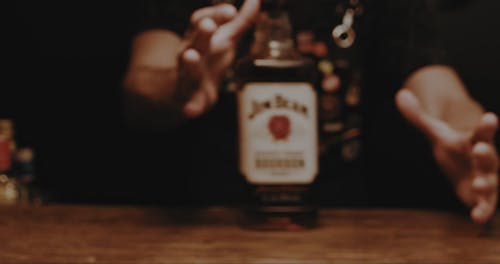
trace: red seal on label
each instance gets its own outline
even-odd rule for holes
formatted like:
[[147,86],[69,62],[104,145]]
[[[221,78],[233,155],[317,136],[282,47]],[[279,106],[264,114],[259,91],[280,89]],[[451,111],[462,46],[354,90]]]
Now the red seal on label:
[[275,140],[286,140],[290,134],[291,130],[291,122],[289,118],[287,116],[283,115],[275,115],[270,118],[268,125],[268,127]]

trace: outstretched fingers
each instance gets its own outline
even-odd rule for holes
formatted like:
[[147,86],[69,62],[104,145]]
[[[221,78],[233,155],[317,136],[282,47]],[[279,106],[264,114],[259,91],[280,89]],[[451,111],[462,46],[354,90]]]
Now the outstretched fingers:
[[473,208],[471,211],[471,215],[470,216],[472,220],[476,223],[480,224],[484,224],[488,222],[493,216],[496,210],[496,205],[498,197],[498,192],[487,197],[480,197],[477,203]]
[[198,117],[217,101],[218,93],[217,85],[220,73],[230,62],[234,55],[232,52],[240,37],[252,24],[257,15],[260,8],[260,0],[246,0],[238,13],[235,7],[227,4],[222,4],[204,8],[197,11],[191,16],[192,32],[186,37],[187,50],[181,53],[180,60],[180,85],[179,89],[186,91],[181,93],[186,97],[181,101],[186,102],[183,108],[184,115],[189,118],[193,118]]
[[473,135],[472,140],[473,143],[482,141],[485,142],[493,142],[495,135],[499,125],[498,117],[493,113],[485,113],[480,120],[480,121],[475,130]]
[[197,25],[201,20],[205,18],[209,18],[213,19],[216,24],[221,25],[226,23],[234,18],[237,14],[237,10],[233,5],[227,4],[218,4],[220,5],[211,6],[199,9],[192,14],[191,19],[191,25]]
[[215,51],[220,50],[226,49],[237,42],[241,36],[247,29],[251,27],[257,16],[260,8],[260,0],[245,0],[245,1],[238,13],[232,20],[225,24],[221,26],[217,32],[214,35],[212,39],[212,45]]
[[471,212],[471,216],[474,221],[478,223],[484,223],[490,219],[494,213],[496,208],[498,196],[498,171],[499,163],[497,154],[494,146],[491,144],[480,142],[475,144],[472,150],[472,156],[473,174],[474,178],[472,183],[472,187],[478,197],[477,202]]
[[179,102],[184,103],[189,99],[194,91],[199,87],[200,81],[202,78],[203,70],[202,59],[201,55],[197,50],[190,48],[183,52],[180,57],[179,62],[179,73],[178,86],[175,100]]
[[474,145],[472,151],[472,161],[474,170],[477,174],[482,176],[492,174],[496,174],[498,170],[499,164],[497,153],[493,144],[483,142],[479,142]]
[[218,27],[214,20],[210,18],[203,18],[197,23],[195,34],[190,44],[190,48],[193,48],[200,52],[203,56],[210,51],[210,40],[216,31]]

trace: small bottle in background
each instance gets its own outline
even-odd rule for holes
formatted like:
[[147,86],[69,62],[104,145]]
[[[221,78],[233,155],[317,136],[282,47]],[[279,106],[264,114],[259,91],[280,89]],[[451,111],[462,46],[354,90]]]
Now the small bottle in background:
[[11,119],[0,119],[0,205],[29,204],[40,204],[47,199],[41,190],[37,186],[34,165],[34,153],[33,149],[26,147],[18,148],[15,140],[14,123]]
[[21,196],[20,202],[25,203],[31,203],[37,200],[35,195],[36,191],[35,180],[36,182],[34,167],[34,151],[30,148],[20,148],[15,152],[14,163],[14,169],[15,177],[20,186]]
[[18,203],[21,195],[17,181],[12,177],[13,172],[12,167],[12,158],[11,141],[6,138],[5,136],[0,134],[0,205],[13,205]]

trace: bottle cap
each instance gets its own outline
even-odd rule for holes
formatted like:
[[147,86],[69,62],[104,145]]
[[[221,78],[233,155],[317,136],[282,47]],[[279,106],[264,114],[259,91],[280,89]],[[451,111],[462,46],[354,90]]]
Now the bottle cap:
[[14,132],[14,128],[12,120],[8,119],[0,119],[0,135],[5,137],[5,139],[9,140],[13,138]]
[[34,158],[34,153],[32,149],[30,148],[22,148],[17,151],[16,156],[17,161],[22,162],[32,162]]

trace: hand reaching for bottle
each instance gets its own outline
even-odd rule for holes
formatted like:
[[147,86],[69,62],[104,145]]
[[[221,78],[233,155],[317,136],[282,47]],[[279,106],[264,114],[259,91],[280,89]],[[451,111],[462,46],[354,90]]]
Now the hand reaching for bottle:
[[238,12],[234,6],[227,4],[221,4],[200,9],[194,12],[191,17],[191,31],[186,35],[183,46],[185,49],[179,54],[179,70],[178,89],[185,92],[187,91],[188,97],[182,111],[186,118],[194,118],[199,116],[209,109],[217,101],[219,83],[225,72],[231,65],[235,57],[235,53],[236,47],[241,36],[252,24],[257,15],[260,8],[260,0],[246,0]]
[[499,159],[493,142],[498,126],[498,117],[492,113],[484,113],[476,125],[469,130],[463,130],[455,129],[444,121],[430,115],[421,107],[419,99],[408,89],[401,89],[396,98],[397,106],[403,115],[408,121],[419,129],[429,138],[433,145],[434,157],[441,168],[447,175],[455,187],[456,194],[465,204],[471,208],[471,219],[477,223],[486,223],[494,214],[497,206],[499,177],[498,173]]

